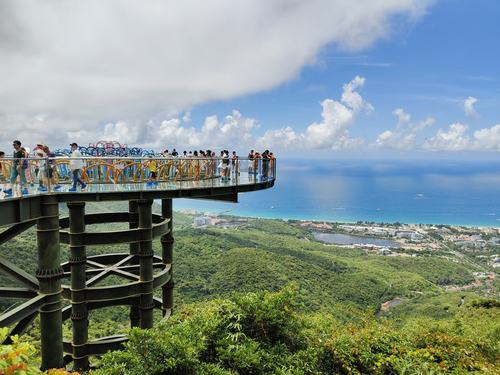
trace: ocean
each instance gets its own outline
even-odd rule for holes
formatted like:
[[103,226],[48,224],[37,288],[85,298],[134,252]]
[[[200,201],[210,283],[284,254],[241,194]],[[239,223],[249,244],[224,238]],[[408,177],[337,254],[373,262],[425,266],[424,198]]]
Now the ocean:
[[422,160],[417,161],[359,160],[305,160],[279,159],[277,166],[277,180],[273,189],[239,195],[239,204],[183,199],[175,200],[174,209],[193,209],[199,211],[253,217],[351,222],[360,221],[417,223],[500,227],[500,161],[440,161]]

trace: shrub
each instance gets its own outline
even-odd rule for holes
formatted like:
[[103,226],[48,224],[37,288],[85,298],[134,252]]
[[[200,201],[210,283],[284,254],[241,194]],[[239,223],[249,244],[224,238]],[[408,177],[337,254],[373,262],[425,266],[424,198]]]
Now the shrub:
[[[43,372],[39,369],[40,363],[35,346],[28,342],[20,341],[17,335],[11,337],[11,344],[4,344],[0,345],[0,375],[33,375],[37,374],[56,375],[77,375],[77,373],[68,372],[64,369],[53,369]],[[9,329],[6,327],[0,329],[0,342],[5,342],[9,333]]]
[[277,293],[251,293],[234,296],[230,299],[207,302],[188,306],[165,324],[150,330],[131,329],[130,341],[123,352],[106,353],[96,374],[166,374],[207,374],[220,375],[239,374],[243,375],[264,374],[440,374],[450,373],[459,374],[499,371],[495,366],[499,356],[498,308],[465,308],[453,318],[445,321],[415,318],[403,323],[386,319],[378,320],[369,312],[346,310],[352,317],[348,323],[328,313],[307,314],[301,313],[302,307],[298,303],[297,288],[290,286]]
[[102,367],[94,373],[99,374],[247,374],[264,374],[293,373],[294,368],[306,366],[306,359],[314,356],[308,349],[301,318],[297,315],[296,288],[290,287],[276,293],[252,293],[236,296],[230,300],[217,300],[187,307],[166,324],[150,330],[132,329],[124,351],[106,354],[102,360]]

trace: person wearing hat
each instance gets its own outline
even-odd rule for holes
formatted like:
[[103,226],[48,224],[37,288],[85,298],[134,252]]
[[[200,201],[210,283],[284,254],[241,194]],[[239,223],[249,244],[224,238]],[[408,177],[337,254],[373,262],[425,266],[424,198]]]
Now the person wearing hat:
[[13,157],[14,158],[12,163],[10,179],[10,187],[4,191],[5,195],[8,197],[12,196],[12,189],[18,177],[20,178],[21,192],[24,196],[25,195],[29,194],[28,190],[25,185],[27,184],[25,170],[27,167],[27,161],[23,160],[26,156],[24,151],[21,146],[21,142],[18,140],[14,140],[13,143],[14,150]]
[[84,165],[81,152],[79,150],[77,143],[71,143],[71,153],[70,158],[69,167],[72,172],[73,183],[73,187],[68,190],[71,192],[75,192],[77,189],[77,184],[80,184],[82,189],[85,189],[87,185],[80,179],[80,172]]
[[43,142],[37,142],[35,148],[32,150],[35,152],[38,150],[43,150],[43,149],[45,145]]

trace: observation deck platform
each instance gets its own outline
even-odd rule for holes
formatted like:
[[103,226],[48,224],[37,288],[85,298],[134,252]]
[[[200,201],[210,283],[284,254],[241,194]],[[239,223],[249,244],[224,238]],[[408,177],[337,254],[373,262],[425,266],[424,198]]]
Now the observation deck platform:
[[[21,186],[16,183],[11,196],[4,193],[14,165],[14,159],[0,159],[0,177],[3,177],[3,187],[0,180],[0,226],[36,219],[40,215],[39,204],[42,197],[52,194],[58,202],[124,201],[144,199],[165,199],[186,198],[219,200],[237,202],[238,194],[270,188],[274,186],[276,171],[276,160],[269,161],[241,159],[234,166],[230,160],[225,172],[221,159],[185,158],[168,159],[164,158],[129,158],[85,157],[81,158],[81,178],[88,186],[84,189],[78,188],[76,192],[70,190],[72,183],[70,164],[70,158],[59,157],[42,159],[30,158],[25,171],[27,194],[22,194]],[[41,163],[52,168],[53,179],[44,178],[39,172]],[[151,162],[156,164],[157,176],[153,180],[149,166]],[[41,182],[49,191],[38,191]],[[55,189],[55,185],[59,185],[60,189]],[[153,186],[150,181],[156,181]]]
[[28,186],[28,195],[22,195],[19,190],[10,197],[6,197],[4,193],[0,191],[0,226],[8,225],[36,219],[40,216],[40,203],[42,198],[49,195],[54,196],[60,203],[70,202],[123,201],[146,199],[170,199],[181,198],[204,199],[237,202],[239,193],[246,193],[270,188],[274,186],[275,178],[271,177],[264,178],[258,175],[251,175],[243,173],[239,176],[233,177],[228,181],[223,181],[219,176],[208,179],[177,181],[159,181],[157,185],[149,186],[147,182],[108,183],[88,184],[85,189],[74,192],[69,191],[71,185],[65,183],[59,191],[45,192],[38,191],[38,185]]

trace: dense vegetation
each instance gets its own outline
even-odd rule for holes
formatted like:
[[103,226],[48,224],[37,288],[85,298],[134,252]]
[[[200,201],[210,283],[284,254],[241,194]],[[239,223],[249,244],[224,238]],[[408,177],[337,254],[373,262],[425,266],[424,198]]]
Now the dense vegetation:
[[500,330],[497,311],[478,307],[465,309],[451,321],[437,323],[429,319],[417,319],[400,326],[386,320],[376,321],[372,315],[359,313],[348,324],[340,322],[331,315],[303,314],[293,288],[287,288],[280,292],[272,293],[251,293],[224,300],[216,300],[184,307],[172,320],[149,331],[135,329],[131,331],[130,340],[124,351],[111,353],[104,356],[101,367],[95,374],[275,374],[426,374],[484,372],[493,372],[498,355]]
[[[415,296],[443,294],[442,284],[465,285],[474,280],[472,272],[476,270],[473,266],[458,263],[439,257],[385,257],[374,255],[367,255],[362,251],[326,245],[310,240],[306,231],[280,221],[259,221],[251,220],[237,229],[195,229],[185,226],[176,231],[176,253],[175,266],[177,301],[184,303],[228,295],[233,291],[252,292],[264,290],[275,291],[292,282],[297,282],[301,287],[302,302],[310,309],[327,309],[340,303],[377,310],[381,303],[396,297],[408,297],[407,301],[411,302]],[[450,299],[450,303],[458,304],[460,296],[453,294],[446,294]]]
[[[53,369],[43,372],[39,370],[40,364],[39,358],[37,356],[37,351],[34,345],[25,341],[20,340],[16,335],[11,337],[12,342],[11,343],[0,346],[0,375],[36,375],[40,374],[49,375],[78,375],[63,369]],[[0,342],[3,342],[8,336],[9,331],[7,327],[0,328]]]
[[[500,311],[497,299],[484,300],[474,292],[445,292],[443,285],[469,285],[478,266],[465,258],[462,263],[428,251],[417,257],[387,257],[367,254],[363,251],[322,244],[313,240],[307,231],[292,224],[277,220],[248,220],[231,229],[216,228],[196,229],[191,227],[192,217],[175,214],[175,313],[172,319],[149,331],[133,330],[126,351],[107,354],[98,373],[233,374],[423,373],[482,371],[495,373],[494,363],[499,359]],[[0,247],[0,255],[32,272],[36,269],[36,241],[33,229]],[[92,311],[89,337],[97,337],[126,331],[128,326],[128,308],[123,307]],[[88,254],[128,251],[127,245],[112,247],[88,247]],[[21,340],[36,343],[39,333],[35,324]],[[89,205],[88,211],[126,209],[123,205],[113,203],[113,207]],[[396,298],[399,304],[386,311],[379,311],[381,304]],[[121,224],[88,227],[93,231],[125,227]],[[0,275],[1,286],[14,284],[6,277]],[[62,260],[68,259],[68,248],[62,246]],[[0,301],[0,309],[5,309],[13,301]],[[68,321],[63,332],[69,338],[71,328]],[[162,253],[158,240],[154,245],[155,252]],[[105,283],[116,283],[117,278],[109,278]],[[467,303],[461,305],[462,296]]]

